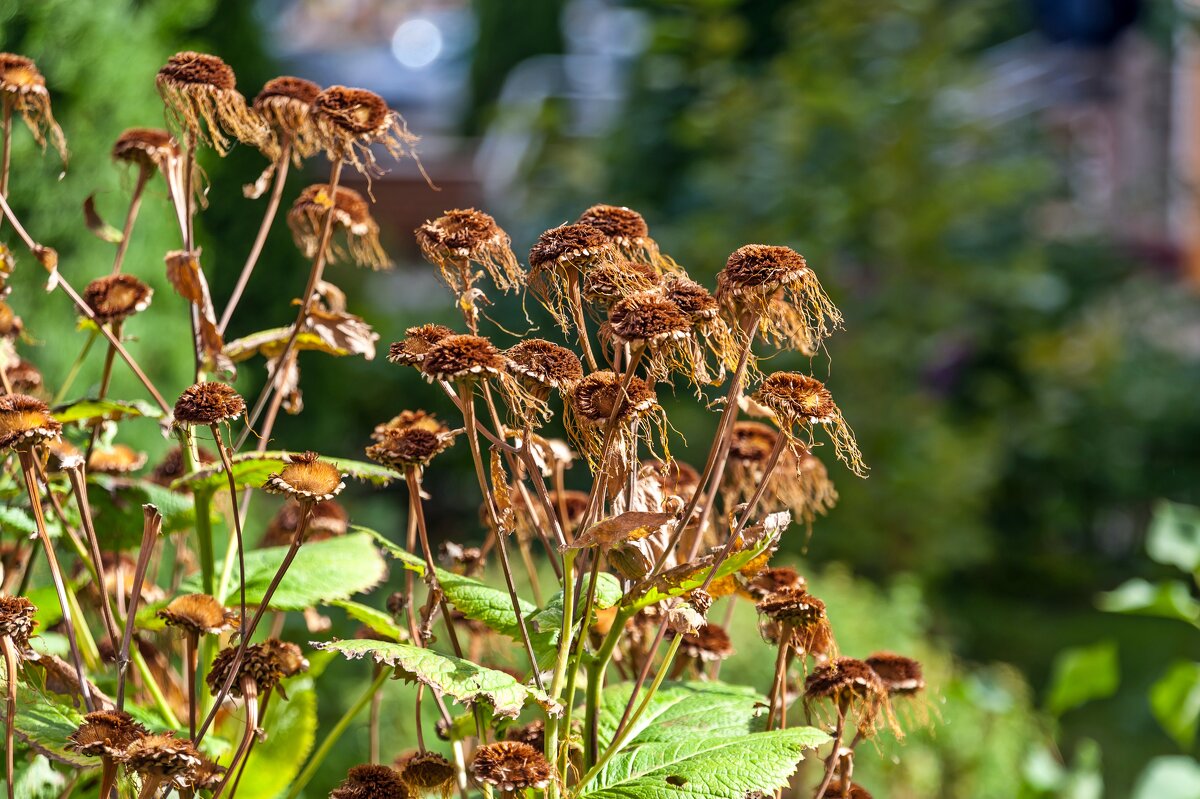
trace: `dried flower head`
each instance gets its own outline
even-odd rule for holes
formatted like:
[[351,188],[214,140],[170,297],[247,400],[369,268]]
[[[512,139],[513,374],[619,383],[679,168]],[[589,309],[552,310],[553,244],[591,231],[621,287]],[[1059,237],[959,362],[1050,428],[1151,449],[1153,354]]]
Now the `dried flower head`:
[[285,679],[307,671],[310,665],[308,660],[304,658],[300,647],[294,643],[273,638],[269,638],[261,644],[265,653],[271,657]]
[[582,294],[584,300],[606,307],[630,295],[657,289],[663,285],[663,278],[653,265],[642,262],[618,261],[611,263],[602,263],[589,268],[583,277]]
[[24,394],[10,394],[0,397],[0,449],[15,449],[28,448],[50,439],[58,438],[62,428],[61,424],[50,414],[48,406],[40,400]]
[[723,380],[725,369],[736,369],[740,354],[736,339],[729,326],[719,313],[720,303],[707,289],[680,272],[667,274],[663,286],[663,294],[686,316],[693,322],[695,337],[701,348],[714,356],[717,367],[717,382]]
[[603,233],[622,256],[631,260],[647,261],[660,267],[668,267],[674,265],[661,256],[657,245],[649,235],[648,226],[640,213],[627,207],[598,204],[590,207],[578,218],[577,223],[591,225]]
[[764,617],[760,630],[768,641],[775,643],[783,640],[799,654],[822,658],[828,657],[835,652],[835,645],[824,602],[808,593],[803,587],[789,587],[774,591],[758,602],[756,608],[759,614]]
[[375,426],[371,436],[372,441],[381,441],[388,431],[412,428],[419,428],[434,432],[442,432],[446,430],[446,426],[432,414],[418,408],[417,410],[404,410],[387,421]]
[[91,281],[85,288],[83,295],[84,300],[93,313],[97,322],[102,323],[120,322],[132,315],[141,312],[149,306],[153,293],[151,287],[132,275],[121,273],[105,276]]
[[114,444],[105,446],[98,445],[88,458],[88,470],[94,473],[119,475],[126,474],[139,470],[144,466],[147,460],[147,454],[124,444]]
[[334,464],[319,459],[319,454],[313,452],[290,455],[287,464],[280,473],[270,475],[264,486],[265,490],[271,493],[285,494],[300,499],[322,501],[332,500],[346,487],[341,474]]
[[839,715],[856,715],[858,729],[865,737],[874,731],[879,720],[888,713],[887,692],[885,686],[873,669],[863,661],[844,657],[839,657],[818,666],[807,677],[805,683],[805,702],[810,706],[823,701],[829,701]]
[[804,446],[796,444],[785,449],[769,475],[766,470],[772,453],[782,434],[771,426],[755,421],[739,421],[734,424],[723,489],[728,507],[749,501],[766,478],[767,484],[761,500],[768,506],[782,506],[788,508],[796,518],[811,524],[816,516],[828,512],[836,502],[838,495],[823,463]]
[[761,600],[772,594],[789,590],[804,591],[807,586],[806,579],[793,568],[785,566],[765,568],[751,574],[741,574],[746,580],[746,590],[750,597],[756,600]]
[[537,393],[541,390],[566,390],[583,377],[583,368],[578,356],[569,349],[542,339],[535,338],[524,340],[503,352],[510,373],[523,381]]
[[34,618],[38,608],[26,597],[7,595],[0,595],[0,636],[10,639],[16,649],[21,652],[27,649],[29,640],[38,622]]
[[44,383],[41,373],[32,363],[24,359],[19,359],[17,362],[5,368],[5,375],[8,384],[16,393],[28,393],[40,390]]
[[825,795],[833,799],[873,799],[872,795],[864,788],[855,782],[846,783],[839,779],[834,779],[828,784]]
[[426,324],[409,328],[405,331],[406,335],[405,339],[391,344],[389,350],[388,358],[389,362],[407,365],[420,365],[430,350],[445,338],[455,335],[454,331],[444,326],[436,324]]
[[567,224],[542,232],[530,252],[528,283],[530,288],[564,331],[569,330],[571,322],[569,306],[572,293],[579,290],[580,275],[598,264],[614,261],[616,249],[604,233],[591,225],[581,224]]
[[363,764],[351,768],[343,782],[329,794],[330,799],[408,799],[412,795],[396,770],[387,766],[375,764]]
[[454,334],[443,338],[426,353],[421,362],[421,371],[428,381],[467,379],[482,376],[499,376],[505,372],[505,360],[496,347],[486,338],[474,335]]
[[165,168],[174,159],[179,158],[181,154],[177,143],[168,131],[160,129],[144,128],[131,128],[124,131],[117,139],[112,148],[111,155],[114,161],[138,165],[142,169],[149,172],[159,168]]
[[228,151],[229,143],[226,134],[240,141],[260,148],[273,157],[273,142],[267,125],[247,104],[244,97],[236,90],[236,78],[232,69],[219,57],[190,51],[174,54],[158,72],[156,85],[165,105],[170,123],[209,145],[222,157]]
[[890,652],[876,652],[866,659],[866,664],[872,668],[882,681],[889,695],[898,695],[905,696],[914,694],[922,690],[925,686],[923,671],[920,663],[914,659]]
[[194,790],[202,790],[211,791],[216,789],[225,778],[226,768],[218,764],[201,754],[200,763],[193,768],[179,780],[180,786]]
[[0,338],[11,340],[19,338],[23,330],[23,322],[8,303],[0,299]]
[[684,634],[679,651],[684,657],[703,662],[713,662],[723,660],[734,654],[734,650],[729,636],[723,627],[712,623],[708,623],[693,633]]
[[473,775],[478,782],[492,785],[504,791],[522,791],[529,788],[542,789],[548,786],[552,776],[552,767],[542,753],[525,743],[514,741],[502,741],[481,746],[476,751],[471,766]]
[[444,541],[439,544],[438,551],[438,561],[446,568],[456,574],[471,577],[477,577],[482,573],[486,565],[486,557],[480,547],[465,547],[453,541]]
[[441,217],[424,222],[415,232],[417,243],[425,259],[437,267],[442,278],[456,295],[461,295],[474,282],[473,265],[482,268],[497,287],[506,292],[519,288],[524,282],[525,276],[511,248],[511,240],[490,215],[475,209],[454,209],[445,212]]
[[217,382],[203,382],[195,384],[184,390],[176,402],[174,409],[174,416],[176,424],[187,426],[209,425],[237,420],[246,410],[245,400],[229,385]]
[[450,796],[455,787],[455,779],[457,772],[454,764],[438,753],[425,751],[414,755],[405,762],[400,772],[401,779],[411,792],[418,796],[436,795],[445,799]]
[[130,771],[136,772],[144,778],[149,777],[157,779],[171,780],[185,775],[201,764],[201,757],[191,740],[175,738],[172,732],[160,734],[150,734],[132,741],[119,758]]
[[[258,695],[276,687],[282,679],[306,669],[308,665],[296,645],[272,639],[247,647],[237,671],[237,677],[231,685],[230,692],[235,697],[243,696],[243,684],[253,682]],[[218,653],[205,679],[213,695],[217,695],[228,678],[237,652],[238,646],[230,646]]]
[[129,714],[120,710],[100,710],[86,714],[77,729],[68,736],[69,747],[83,755],[93,757],[120,758],[133,743],[147,736],[150,732]]
[[[344,535],[349,529],[348,514],[344,507],[335,500],[311,503],[310,516],[305,533],[305,542],[319,541]],[[304,510],[300,503],[288,500],[279,510],[272,519],[259,545],[266,547],[290,545],[300,527]]]
[[[156,484],[169,487],[177,480],[186,474],[186,464],[182,449],[177,446],[169,450],[160,462],[155,466],[150,475],[150,479]],[[198,447],[196,451],[198,465],[201,467],[217,462],[217,456],[208,449]]]
[[319,183],[306,187],[297,198],[288,214],[288,223],[297,247],[309,258],[314,257],[319,247],[326,215],[332,214],[334,231],[344,231],[345,245],[332,240],[327,257],[331,264],[348,256],[357,264],[377,270],[393,266],[379,241],[379,226],[370,214],[370,206],[358,191],[340,186],[333,192],[329,184]]
[[332,160],[344,160],[364,175],[378,170],[377,162],[371,150],[371,145],[380,144],[396,159],[408,155],[415,158],[414,147],[419,138],[409,132],[402,117],[389,108],[381,96],[365,90],[336,85],[323,90],[313,101],[312,112],[319,142]]
[[215,634],[228,630],[237,625],[237,616],[213,597],[209,595],[196,593],[178,597],[156,613],[169,626],[178,628],[184,632],[192,635]]
[[505,740],[524,743],[539,751],[545,751],[545,720],[537,719],[527,724],[509,727],[505,733]]
[[54,118],[45,79],[33,61],[25,56],[9,53],[0,53],[0,94],[6,107],[10,104],[21,116],[37,144],[44,149],[48,141],[53,144],[65,164],[67,160],[66,142],[61,129]]
[[622,343],[635,344],[659,345],[669,339],[682,340],[688,338],[692,327],[690,319],[670,300],[656,292],[645,292],[627,297],[614,304],[608,314],[613,336]]
[[729,256],[725,267],[718,276],[717,298],[729,311],[733,319],[740,319],[744,313],[758,320],[759,330],[763,337],[781,346],[787,346],[809,354],[815,353],[823,340],[842,324],[842,317],[801,255],[788,247],[751,244],[741,247]]
[[[814,427],[820,427],[830,436],[838,458],[858,476],[865,476],[867,468],[863,461],[852,431],[830,393],[823,383],[809,376],[792,372],[776,372],[766,377],[752,398],[771,411],[799,457],[801,446],[806,452],[812,445],[811,434]],[[797,434],[797,428],[804,432],[807,440],[801,441]]]
[[[573,386],[567,397],[565,423],[569,435],[578,448],[593,465],[599,460],[604,442],[604,432],[610,418],[614,421],[613,443],[609,451],[615,454],[630,452],[633,441],[639,437],[650,443],[651,429],[657,429],[659,439],[665,448],[665,416],[653,388],[641,378],[632,375],[627,386],[622,387],[622,378],[607,370],[599,370],[584,377]],[[624,463],[621,472],[634,467],[637,463]]]
[[455,435],[444,427],[436,432],[421,425],[405,428],[391,428],[386,430],[376,443],[367,447],[366,454],[371,460],[398,471],[403,472],[410,467],[423,468],[429,464],[434,457],[449,448],[454,443]]
[[279,142],[286,141],[291,144],[294,162],[298,165],[302,159],[310,157],[320,150],[320,145],[311,112],[312,104],[321,91],[320,86],[310,80],[289,76],[281,76],[268,81],[253,100],[252,107],[268,125]]

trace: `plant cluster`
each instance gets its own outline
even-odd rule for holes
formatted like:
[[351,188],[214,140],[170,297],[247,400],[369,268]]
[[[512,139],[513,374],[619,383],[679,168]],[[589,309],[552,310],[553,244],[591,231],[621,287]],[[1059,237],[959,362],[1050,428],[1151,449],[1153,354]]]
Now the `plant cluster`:
[[[787,247],[749,244],[731,253],[711,292],[659,248],[637,211],[601,204],[538,237],[523,268],[495,219],[477,209],[451,210],[416,230],[417,244],[453,295],[464,326],[416,325],[387,351],[390,363],[418,370],[454,421],[409,406],[375,428],[364,461],[268,448],[278,413],[302,411],[300,352],[373,357],[378,336],[325,277],[326,265],[344,260],[375,269],[388,267],[369,198],[343,185],[344,172],[377,175],[380,155],[415,158],[416,139],[382,98],[363,90],[277,77],[249,102],[238,92],[233,71],[215,56],[188,52],[173,55],[157,76],[168,128],[127,130],[112,153],[137,174],[127,215],[120,231],[86,208],[91,230],[117,246],[112,269],[76,291],[51,248],[36,241],[6,201],[13,117],[66,154],[43,79],[29,59],[0,54],[4,154],[0,202],[5,222],[79,311],[81,326],[108,343],[97,393],[70,401],[71,379],[50,397],[36,367],[16,354],[23,326],[6,301],[0,304],[0,446],[9,454],[2,482],[7,523],[27,533],[4,544],[0,640],[5,662],[6,786],[14,797],[19,744],[56,762],[72,788],[97,787],[100,796],[238,796],[255,753],[283,734],[270,721],[289,691],[335,656],[373,660],[376,675],[286,788],[286,797],[299,797],[357,712],[372,706],[369,756],[329,796],[343,799],[478,795],[750,797],[783,793],[807,750],[829,747],[811,782],[813,797],[868,797],[852,775],[859,744],[922,717],[920,663],[886,651],[859,660],[841,655],[823,603],[794,569],[769,563],[781,536],[827,512],[838,497],[819,452],[827,450],[859,477],[867,473],[852,431],[824,383],[804,372],[765,372],[756,344],[816,355],[843,320],[803,257]],[[121,268],[148,184],[162,177],[181,243],[164,257],[166,274],[190,320],[195,379],[171,404],[134,358],[126,329],[153,299],[149,286]],[[260,149],[270,165],[245,192],[268,197],[263,220],[232,295],[218,315],[193,230],[206,193],[195,156],[202,146],[223,155],[235,141]],[[226,342],[224,335],[282,203],[286,173],[323,152],[329,179],[301,191],[285,218],[310,268],[293,324]],[[482,498],[483,544],[474,548],[434,539],[425,521],[423,476],[445,449],[468,448]],[[720,663],[732,652],[726,625],[736,602],[753,602],[777,666],[767,694],[719,682]],[[716,411],[718,426],[699,470],[670,455],[671,425],[658,393],[679,384]],[[348,478],[407,487],[407,528],[392,536],[352,526],[339,498]],[[495,292],[537,298],[570,346],[530,336],[504,347],[482,332]],[[380,689],[393,676],[415,683],[417,751],[386,754],[379,739]],[[122,425],[155,418],[179,446],[145,476],[146,456],[117,441]],[[252,551],[243,521],[258,489],[285,501]],[[264,357],[268,378],[250,405],[232,385],[239,362]],[[490,634],[513,639],[521,666],[507,671],[483,658],[475,642]],[[350,600],[384,581],[387,558],[403,567],[403,583],[377,607]],[[321,606],[339,606],[365,626],[355,639],[331,639]],[[152,402],[108,397],[117,364],[135,374]],[[311,641],[282,641],[288,612],[303,612]],[[552,569],[558,592],[542,597],[537,563]],[[16,260],[4,249],[5,276]]]

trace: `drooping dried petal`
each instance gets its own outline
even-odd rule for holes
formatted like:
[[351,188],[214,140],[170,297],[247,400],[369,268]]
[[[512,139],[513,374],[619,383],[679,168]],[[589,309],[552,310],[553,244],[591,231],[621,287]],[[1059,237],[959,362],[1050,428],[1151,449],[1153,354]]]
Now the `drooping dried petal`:
[[220,155],[228,153],[229,143],[226,135],[264,150],[270,157],[274,158],[274,142],[266,124],[258,114],[249,108],[244,98],[236,89],[236,78],[232,69],[218,57],[186,50],[171,56],[156,76],[156,85],[165,105],[170,123],[209,145]]

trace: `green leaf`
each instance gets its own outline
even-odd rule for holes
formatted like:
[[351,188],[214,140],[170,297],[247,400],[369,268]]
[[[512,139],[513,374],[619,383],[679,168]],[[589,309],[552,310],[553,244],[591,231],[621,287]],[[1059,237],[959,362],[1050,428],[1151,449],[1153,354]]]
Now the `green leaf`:
[[700,732],[668,741],[632,745],[616,755],[576,794],[581,799],[740,799],[755,791],[770,794],[787,784],[806,750],[820,745],[830,738],[826,733],[809,726],[730,737],[711,737]]
[[268,732],[267,738],[256,745],[249,758],[237,791],[238,799],[271,799],[281,794],[298,774],[315,742],[317,723],[317,699],[311,678],[295,681],[287,686],[288,702],[279,697],[272,701],[262,725]]
[[1149,763],[1137,780],[1132,799],[1193,799],[1200,794],[1200,764],[1190,756],[1177,755],[1156,758]]
[[1133,578],[1112,591],[1101,593],[1097,599],[1097,606],[1102,610],[1110,612],[1171,618],[1195,624],[1200,620],[1200,603],[1194,599],[1188,586],[1180,580],[1161,581],[1155,584],[1140,578]]
[[[766,699],[751,688],[715,682],[666,682],[654,693],[648,706],[631,730],[629,738],[635,744],[650,742],[662,743],[697,735],[710,738],[742,736],[763,730],[765,725]],[[625,710],[632,687],[631,683],[626,682],[605,687],[598,717],[598,738],[602,748],[608,746]]]
[[[14,726],[16,736],[36,752],[56,761],[77,766],[90,766],[98,763],[95,759],[83,756],[66,746],[68,736],[77,729],[82,720],[82,714],[71,706],[54,701],[47,696],[36,692],[19,682],[17,688],[17,710]],[[0,700],[0,720],[5,716],[7,703]],[[0,682],[0,696],[7,690],[6,675]],[[0,661],[0,675],[4,672]]]
[[37,533],[36,523],[28,511],[20,507],[9,505],[2,505],[0,509],[0,534],[31,536]]
[[1056,658],[1047,699],[1047,708],[1053,715],[1060,715],[1087,702],[1112,695],[1117,689],[1119,682],[1118,652],[1115,642],[1105,641],[1091,646],[1063,650]]
[[344,609],[350,617],[369,627],[375,633],[399,642],[405,638],[405,632],[392,618],[389,614],[374,608],[355,602],[347,600],[336,600],[329,604]]
[[1147,552],[1152,559],[1159,563],[1172,565],[1190,574],[1200,568],[1200,508],[1165,501],[1158,504],[1147,536]]
[[163,516],[163,531],[168,533],[192,529],[195,518],[192,498],[145,480],[134,480],[106,475],[93,475],[88,478],[87,492],[102,549],[106,551],[136,549],[141,543],[144,519],[142,507],[145,503],[155,505]]
[[1149,695],[1152,712],[1165,731],[1184,749],[1190,749],[1195,739],[1200,713],[1200,662],[1175,662],[1165,675],[1152,686]]
[[[274,610],[295,611],[348,598],[356,593],[367,591],[379,584],[386,576],[386,564],[368,535],[353,534],[302,545],[271,599],[270,606]],[[274,547],[245,552],[247,602],[253,604],[260,602],[286,554],[288,547]],[[238,601],[239,589],[236,571],[222,600],[228,604]],[[197,592],[201,590],[199,575],[193,575],[182,586],[181,593]]]
[[[642,583],[632,588],[625,604],[637,611],[669,598],[684,595],[703,585],[708,575],[712,556],[709,555],[683,571],[673,570],[664,573],[657,578]],[[738,571],[773,545],[777,539],[771,536],[764,536],[752,546],[729,555],[718,568],[714,579],[718,579]]]
[[[22,760],[18,759],[14,783],[15,795],[24,799],[58,799],[67,783],[67,777],[53,769],[49,759],[39,754],[23,761],[28,764],[22,767]],[[4,780],[0,780],[0,785],[4,784]]]
[[[545,607],[535,613],[528,619],[537,630],[545,632],[560,632],[563,613],[563,597],[561,589],[549,599]],[[597,579],[597,586],[593,609],[601,610],[613,607],[620,602],[624,595],[619,580],[613,575],[606,573],[599,573]],[[587,596],[580,596],[577,601],[575,618],[580,619]]]
[[83,399],[75,402],[54,407],[51,412],[60,423],[84,422],[89,425],[102,421],[117,421],[122,419],[144,417],[157,419],[162,416],[161,410],[155,406],[143,401],[122,401],[106,399]]
[[541,691],[522,684],[506,673],[486,668],[458,658],[408,644],[361,640],[345,640],[333,642],[312,642],[313,647],[340,653],[351,660],[370,655],[377,663],[394,667],[399,675],[419,681],[464,704],[485,701],[491,705],[498,716],[515,718],[529,701],[535,701],[554,714],[560,711],[559,706]]
[[[236,484],[240,487],[261,488],[271,474],[279,473],[287,465],[285,452],[274,451],[261,453],[243,453],[232,457],[231,464]],[[337,467],[342,473],[359,480],[366,481],[378,486],[384,486],[397,478],[397,474],[393,471],[377,465],[353,460],[327,457],[322,458]],[[220,463],[215,463],[176,480],[171,488],[180,489],[215,491],[228,488],[228,479]]]

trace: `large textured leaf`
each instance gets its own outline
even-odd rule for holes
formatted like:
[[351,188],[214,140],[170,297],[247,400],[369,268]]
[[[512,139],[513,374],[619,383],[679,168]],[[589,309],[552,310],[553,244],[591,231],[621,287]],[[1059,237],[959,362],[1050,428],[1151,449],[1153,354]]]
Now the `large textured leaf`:
[[[386,564],[368,535],[352,534],[346,536],[303,544],[271,599],[270,606],[276,610],[299,610],[348,598],[357,593],[370,590],[386,577]],[[274,547],[245,552],[247,601],[252,604],[260,602],[287,551],[287,547]],[[237,601],[239,588],[235,574],[223,599],[227,604]],[[201,591],[198,575],[186,580],[181,593]]]
[[65,405],[56,406],[52,411],[56,419],[62,423],[80,422],[93,423],[101,421],[114,421],[126,418],[141,417],[158,418],[162,416],[161,410],[147,402],[139,401],[122,401],[107,399],[84,399]]
[[317,725],[316,695],[311,679],[301,679],[287,684],[288,701],[282,701],[280,696],[272,700],[262,726],[268,732],[267,737],[256,745],[248,761],[237,791],[237,799],[271,799],[280,795],[298,774],[314,744]]
[[786,785],[806,750],[828,741],[828,735],[814,728],[798,727],[790,729],[762,732],[734,737],[714,737],[698,732],[666,742],[647,743],[628,747],[617,755],[576,794],[579,799],[742,799],[751,792],[757,791],[769,794]]
[[[751,688],[715,682],[687,682],[683,683],[664,683],[653,696],[650,703],[631,731],[630,739],[634,744],[667,742],[696,736],[711,738],[724,737],[738,737],[763,730],[765,723],[766,699]],[[607,747],[627,705],[632,685],[626,682],[605,687],[598,719],[598,733],[601,747]]]
[[195,522],[193,499],[144,480],[134,480],[104,475],[89,476],[87,492],[96,525],[97,535],[103,550],[125,550],[140,547],[144,520],[142,507],[145,503],[155,505],[163,516],[163,532],[174,532],[190,529]]
[[407,644],[362,640],[346,640],[328,643],[312,642],[313,647],[339,653],[350,659],[370,657],[379,663],[396,668],[398,674],[419,681],[464,704],[483,701],[491,705],[497,716],[515,718],[529,701],[534,701],[553,712],[560,710],[543,692],[522,684],[506,673],[482,667],[465,660]]
[[[16,736],[36,752],[56,761],[73,765],[94,765],[96,760],[85,757],[66,747],[68,735],[75,731],[82,720],[82,713],[70,706],[54,700],[49,696],[31,690],[19,679],[17,689],[17,711],[14,724]],[[7,690],[7,674],[0,659],[0,696]],[[0,700],[0,723],[4,718],[7,704]]]
[[344,609],[350,617],[360,622],[377,634],[384,636],[390,640],[403,641],[407,636],[407,632],[396,623],[390,615],[385,612],[360,603],[347,600],[336,600],[329,604]]
[[[233,473],[238,487],[261,488],[271,474],[280,472],[286,464],[285,458],[289,453],[274,451],[261,453],[245,453],[233,456],[231,460]],[[323,458],[351,477],[380,486],[386,485],[397,478],[396,472],[374,464],[347,459],[330,457]],[[228,480],[221,465],[217,463],[196,471],[175,481],[173,488],[187,488],[191,490],[220,490],[228,487]]]

